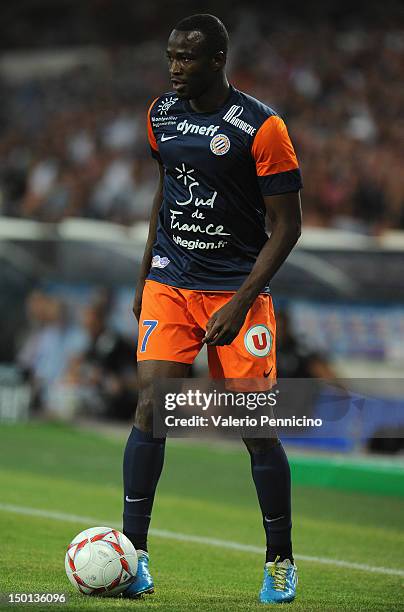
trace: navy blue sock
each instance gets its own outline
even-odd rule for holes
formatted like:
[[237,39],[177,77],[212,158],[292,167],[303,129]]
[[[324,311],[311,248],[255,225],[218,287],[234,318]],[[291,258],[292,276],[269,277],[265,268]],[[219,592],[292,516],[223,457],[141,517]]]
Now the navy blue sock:
[[123,465],[124,495],[123,532],[132,542],[136,549],[147,550],[147,535],[151,518],[151,514],[156,488],[163,467],[165,446],[165,438],[154,438],[152,433],[141,431],[134,426],[129,436],[125,449]]
[[267,550],[266,561],[274,561],[278,554],[281,561],[288,557],[293,563],[291,535],[291,483],[289,463],[281,442],[263,453],[250,452],[252,474],[257,492],[259,502],[263,517],[263,523],[266,534]]

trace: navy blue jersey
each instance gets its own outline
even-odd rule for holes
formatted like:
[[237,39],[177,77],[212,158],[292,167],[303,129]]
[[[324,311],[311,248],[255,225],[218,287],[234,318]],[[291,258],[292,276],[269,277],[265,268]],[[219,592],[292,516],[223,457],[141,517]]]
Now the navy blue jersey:
[[265,207],[263,196],[298,191],[302,185],[296,156],[283,121],[272,109],[250,96],[231,87],[228,99],[220,110],[210,113],[195,113],[187,100],[178,99],[174,93],[167,93],[153,101],[148,114],[148,133],[152,154],[164,167],[163,201],[159,214],[157,233],[150,272],[147,278],[181,288],[210,291],[236,291],[250,272],[260,251],[268,238],[265,229]]

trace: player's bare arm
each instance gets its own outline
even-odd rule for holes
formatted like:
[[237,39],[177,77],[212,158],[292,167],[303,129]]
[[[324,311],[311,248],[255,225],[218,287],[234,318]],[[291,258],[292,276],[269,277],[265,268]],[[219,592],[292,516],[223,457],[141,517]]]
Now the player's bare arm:
[[229,302],[213,314],[207,324],[204,343],[218,346],[230,344],[238,334],[244,322],[247,313],[256,298],[265,286],[271,279],[289,255],[301,235],[301,211],[300,192],[264,197],[267,214],[270,220],[272,230],[270,238],[262,248],[250,273],[240,288]]
[[146,278],[149,272],[152,258],[152,250],[156,237],[159,210],[161,206],[163,198],[163,191],[164,169],[161,163],[156,162],[158,166],[159,176],[157,188],[154,196],[150,219],[148,236],[142,261],[138,281],[136,287],[133,308],[133,312],[137,320],[139,321],[141,309],[143,291]]

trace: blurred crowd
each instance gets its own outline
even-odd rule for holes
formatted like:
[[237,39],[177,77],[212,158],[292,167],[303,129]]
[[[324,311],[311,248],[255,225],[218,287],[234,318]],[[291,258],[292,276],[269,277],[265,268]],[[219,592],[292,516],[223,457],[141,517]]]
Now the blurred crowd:
[[[329,226],[376,234],[390,228],[404,229],[404,175],[401,170],[404,160],[404,93],[402,83],[404,71],[404,30],[383,27],[340,29],[316,23],[311,29],[288,23],[273,24],[255,11],[241,10],[230,34],[229,74],[233,85],[263,100],[285,117],[302,166],[304,182],[303,196],[306,225]],[[148,106],[156,96],[170,89],[162,41],[148,41],[133,47],[88,49],[72,68],[51,76],[41,74],[16,80],[3,78],[0,84],[2,98],[0,144],[0,214],[52,222],[71,216],[93,218],[129,225],[148,218],[156,176],[154,165],[149,156],[145,123]]]
[[110,322],[111,304],[110,297],[101,291],[85,306],[80,309],[70,309],[66,300],[40,290],[34,290],[28,296],[26,302],[26,320],[16,344],[15,360],[31,387],[31,410],[43,413],[52,418],[69,420],[81,415],[103,418],[128,419],[134,414],[137,400],[137,378],[135,342],[118,333]]

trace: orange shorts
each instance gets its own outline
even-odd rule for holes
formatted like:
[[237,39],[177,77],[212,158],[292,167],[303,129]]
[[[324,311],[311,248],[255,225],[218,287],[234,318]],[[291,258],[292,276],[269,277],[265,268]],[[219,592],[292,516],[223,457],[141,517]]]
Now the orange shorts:
[[[207,323],[211,315],[231,299],[233,292],[209,292],[181,289],[147,279],[144,289],[139,327],[139,336],[137,354],[138,361],[149,360],[164,360],[191,364],[201,349]],[[207,346],[210,375],[214,378],[267,378],[274,379],[276,375],[275,338],[276,326],[272,300],[269,295],[260,294],[254,302],[238,335],[230,345],[220,346]]]

